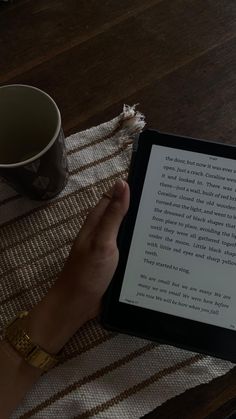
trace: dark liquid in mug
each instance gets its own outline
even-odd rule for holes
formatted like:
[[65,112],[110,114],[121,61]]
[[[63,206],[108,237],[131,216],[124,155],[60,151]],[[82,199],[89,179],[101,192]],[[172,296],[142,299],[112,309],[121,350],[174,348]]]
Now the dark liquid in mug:
[[58,120],[57,112],[53,104],[41,92],[11,87],[10,89],[0,89],[0,164],[12,164],[22,162],[31,158],[43,151],[53,138],[56,131]]
[[24,150],[24,147],[20,148],[14,147],[3,147],[5,146],[0,144],[0,164],[12,164],[26,161],[26,160],[30,159],[40,153],[41,149],[29,151]]
[[[0,164],[11,164],[21,162],[31,158],[35,156],[39,153],[45,148],[52,137],[53,133],[44,126],[36,126],[36,123],[33,127],[29,120],[27,126],[19,122],[13,125],[8,124],[9,121],[2,121],[0,116]],[[51,134],[52,136],[48,135]]]

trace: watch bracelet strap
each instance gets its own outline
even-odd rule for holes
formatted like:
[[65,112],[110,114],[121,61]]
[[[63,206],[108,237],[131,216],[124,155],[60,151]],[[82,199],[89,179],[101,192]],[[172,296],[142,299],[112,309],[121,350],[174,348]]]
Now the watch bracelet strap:
[[21,355],[28,364],[37,368],[41,369],[45,372],[56,365],[59,361],[59,357],[50,354],[45,351],[38,345],[33,343],[28,335],[21,325],[21,318],[23,317],[18,317],[6,328],[5,333],[5,338],[10,345]]

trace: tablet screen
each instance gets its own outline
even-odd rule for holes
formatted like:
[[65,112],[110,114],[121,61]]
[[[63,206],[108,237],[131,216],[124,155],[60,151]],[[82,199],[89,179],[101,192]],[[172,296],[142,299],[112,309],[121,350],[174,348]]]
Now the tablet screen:
[[235,160],[157,145],[153,145],[151,151],[128,258],[119,300],[121,302],[229,329],[236,330],[236,164]]

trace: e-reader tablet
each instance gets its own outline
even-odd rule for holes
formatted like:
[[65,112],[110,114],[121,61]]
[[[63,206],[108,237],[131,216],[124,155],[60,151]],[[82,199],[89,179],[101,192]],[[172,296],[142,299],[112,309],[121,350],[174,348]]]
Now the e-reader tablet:
[[104,326],[110,329],[230,360],[236,363],[236,150],[234,146],[182,137],[147,130],[140,135],[134,149],[129,178],[131,197],[129,211],[121,227],[118,239],[118,244],[120,255],[118,266],[105,298],[102,319]]

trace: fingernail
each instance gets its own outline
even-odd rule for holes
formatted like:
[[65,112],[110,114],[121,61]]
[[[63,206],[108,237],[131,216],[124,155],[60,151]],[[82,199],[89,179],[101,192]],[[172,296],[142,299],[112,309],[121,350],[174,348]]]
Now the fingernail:
[[115,184],[114,187],[112,195],[112,198],[118,199],[119,197],[120,199],[123,194],[125,188],[125,184],[123,180],[122,179],[118,179]]

